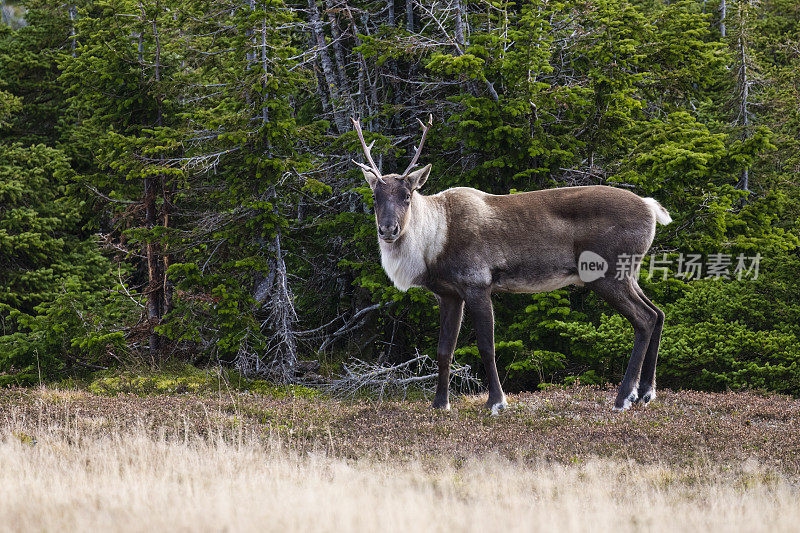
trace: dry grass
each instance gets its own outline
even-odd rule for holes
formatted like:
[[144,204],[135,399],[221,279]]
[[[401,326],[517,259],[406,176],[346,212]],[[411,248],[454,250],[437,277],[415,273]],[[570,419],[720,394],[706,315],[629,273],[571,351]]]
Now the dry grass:
[[[422,401],[365,406],[324,400],[280,399],[251,395],[119,397],[103,398],[82,392],[41,389],[0,392],[0,530],[139,531],[167,530],[474,531],[610,531],[724,530],[729,531],[796,531],[800,520],[800,489],[796,470],[798,401],[781,397],[687,394],[681,407],[670,407],[670,392],[661,408],[611,417],[602,401],[609,393],[595,389],[545,392],[513,398],[513,409],[497,418],[486,418],[478,408],[479,398],[464,399],[452,413],[431,413]],[[551,436],[557,444],[587,438],[579,429],[585,426],[595,433],[588,441],[567,445],[568,453],[560,455],[543,440]],[[770,459],[762,454],[777,439],[782,453]],[[647,452],[639,456],[619,450],[635,450],[631,439]],[[710,415],[697,406],[707,404],[719,409]],[[721,445],[736,427],[739,437]],[[704,416],[714,416],[718,425],[706,424]],[[660,432],[665,424],[670,439]]]

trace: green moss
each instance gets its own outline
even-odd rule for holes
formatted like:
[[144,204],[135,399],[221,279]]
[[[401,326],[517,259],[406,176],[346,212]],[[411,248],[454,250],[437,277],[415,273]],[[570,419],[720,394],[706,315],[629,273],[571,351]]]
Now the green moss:
[[175,394],[191,392],[206,392],[216,388],[219,383],[218,377],[205,378],[194,376],[165,376],[161,375],[143,376],[132,376],[124,374],[110,377],[99,377],[91,382],[88,388],[92,393],[112,396],[121,393],[129,393],[142,395],[155,394]]
[[36,438],[32,436],[22,432],[14,432],[13,434],[22,444],[30,446],[34,446],[37,442]]
[[89,391],[95,394],[112,396],[123,393],[141,395],[195,393],[213,393],[221,391],[246,391],[278,398],[290,397],[313,398],[320,395],[319,391],[299,385],[279,385],[263,380],[252,380],[242,377],[238,372],[226,370],[220,367],[203,369],[188,365],[173,365],[158,371],[141,370],[135,371],[104,371],[95,373],[88,385]]

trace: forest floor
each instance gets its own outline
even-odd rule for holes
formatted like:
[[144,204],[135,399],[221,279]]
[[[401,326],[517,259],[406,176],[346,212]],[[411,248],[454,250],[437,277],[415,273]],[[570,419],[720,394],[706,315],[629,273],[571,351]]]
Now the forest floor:
[[662,390],[650,406],[612,414],[613,389],[582,387],[509,395],[509,408],[498,416],[488,416],[482,395],[459,397],[449,412],[432,411],[427,400],[334,400],[305,389],[276,389],[266,394],[223,389],[202,393],[100,395],[88,391],[38,388],[0,390],[0,516],[5,517],[0,530],[151,530],[155,529],[222,530],[482,530],[647,531],[695,530],[792,531],[800,521],[800,399],[747,392],[719,394]]

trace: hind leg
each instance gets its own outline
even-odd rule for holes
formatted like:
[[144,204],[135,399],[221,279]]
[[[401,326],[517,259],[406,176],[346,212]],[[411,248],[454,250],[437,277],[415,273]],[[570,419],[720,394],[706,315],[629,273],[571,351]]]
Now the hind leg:
[[634,347],[624,377],[618,391],[614,406],[615,411],[625,410],[638,399],[638,386],[643,364],[658,317],[657,312],[641,299],[634,287],[635,281],[627,277],[621,280],[614,278],[602,278],[590,284],[590,288],[596,292],[631,323],[634,329]]
[[641,372],[638,388],[638,401],[646,405],[655,398],[656,392],[656,386],[655,375],[661,336],[663,328],[665,316],[664,312],[649,300],[637,283],[634,283],[634,288],[641,299],[657,313],[657,320],[653,330],[645,356]]

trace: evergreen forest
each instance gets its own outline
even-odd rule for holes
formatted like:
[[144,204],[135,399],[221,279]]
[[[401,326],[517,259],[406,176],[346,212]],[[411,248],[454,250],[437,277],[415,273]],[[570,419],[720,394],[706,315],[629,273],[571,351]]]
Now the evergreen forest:
[[[403,172],[420,142],[420,120],[433,119],[419,163],[433,165],[423,195],[462,185],[497,194],[602,183],[658,199],[675,221],[660,228],[639,273],[642,289],[667,313],[657,374],[660,387],[717,391],[755,388],[800,396],[800,4],[794,0],[65,0],[3,0],[0,27],[0,386],[26,385],[121,369],[220,366],[248,377],[293,384],[333,376],[350,360],[395,365],[425,354],[435,358],[439,320],[435,295],[424,289],[396,290],[381,267],[370,188],[356,164],[365,160],[350,118],[358,118],[382,172]],[[619,383],[633,345],[632,327],[587,288],[571,287],[547,293],[495,295],[496,353],[505,388],[513,392],[557,385]],[[482,373],[473,329],[467,317],[454,357]]]

